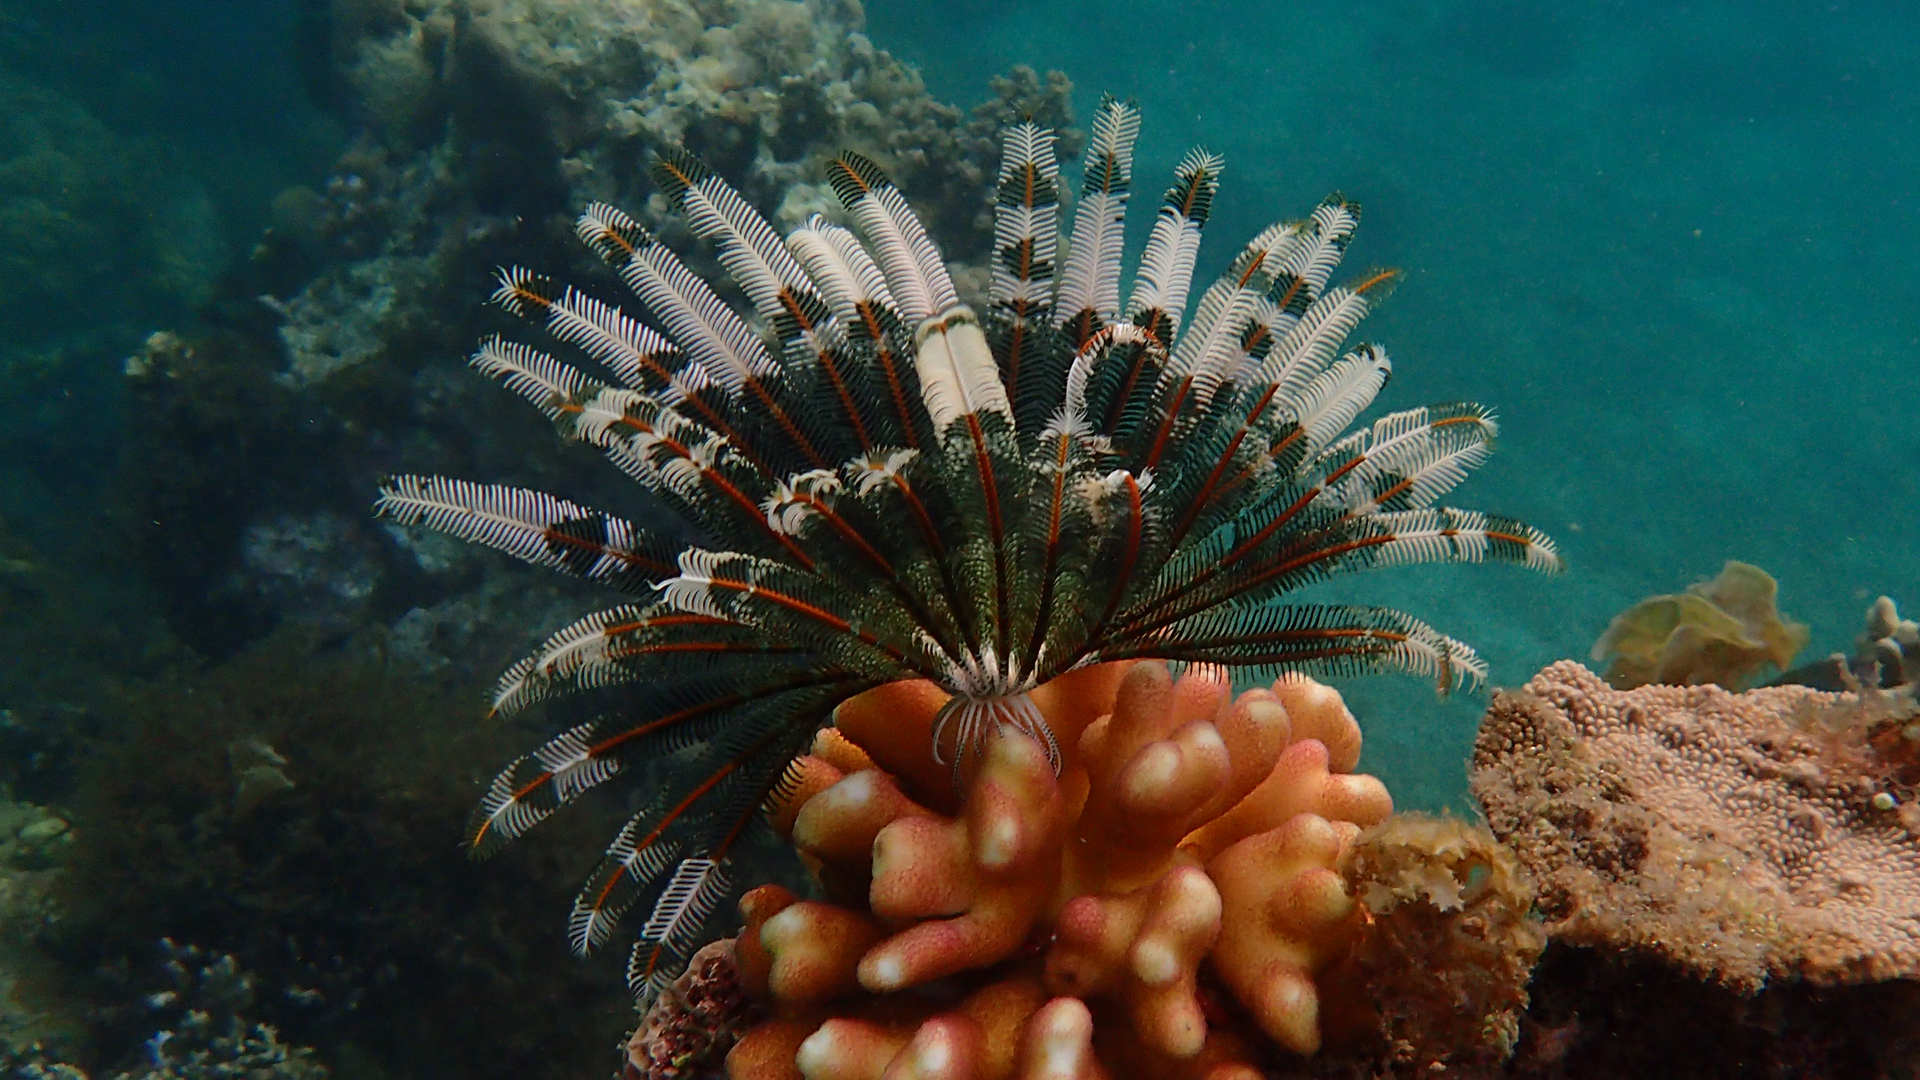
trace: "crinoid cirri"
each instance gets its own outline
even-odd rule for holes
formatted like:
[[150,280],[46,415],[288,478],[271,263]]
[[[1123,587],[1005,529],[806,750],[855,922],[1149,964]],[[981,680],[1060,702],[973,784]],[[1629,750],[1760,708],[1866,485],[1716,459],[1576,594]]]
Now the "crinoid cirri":
[[891,680],[928,679],[953,695],[937,738],[957,772],[989,735],[1009,725],[1059,752],[1028,692],[1057,675],[1092,664],[1138,658],[1342,674],[1397,668],[1451,683],[1480,679],[1485,667],[1469,647],[1394,609],[1277,603],[1286,593],[1335,573],[1416,562],[1501,560],[1547,571],[1560,566],[1552,541],[1528,524],[1436,503],[1488,454],[1496,426],[1486,407],[1457,403],[1392,413],[1349,433],[1390,373],[1383,348],[1344,342],[1397,276],[1385,270],[1329,287],[1359,214],[1343,197],[1259,232],[1189,310],[1190,279],[1223,162],[1197,149],[1178,164],[1122,303],[1123,240],[1138,111],[1108,98],[1096,116],[1062,261],[1059,184],[1051,134],[1027,123],[1004,132],[990,294],[982,311],[962,302],[941,256],[901,192],[866,157],[844,153],[829,175],[853,229],[815,217],[782,239],[759,213],[691,155],[669,150],[652,167],[658,182],[754,307],[740,314],[633,218],[605,204],[588,207],[577,231],[628,283],[652,321],[520,268],[501,272],[496,302],[540,321],[569,360],[521,341],[485,340],[472,360],[650,490],[702,538],[683,550],[638,525],[537,491],[418,476],[393,477],[377,507],[395,521],[433,527],[611,587],[632,599],[567,626],[503,676],[493,705],[507,712],[567,691],[593,690],[606,707],[504,769],[484,796],[467,839],[483,856],[642,759],[671,753],[688,762],[685,785],[653,794],[613,842],[572,912],[572,943],[583,952],[606,942],[624,912],[646,906],[631,971],[638,991],[659,983],[699,941],[702,921],[727,892],[726,860],[794,759],[842,700]]

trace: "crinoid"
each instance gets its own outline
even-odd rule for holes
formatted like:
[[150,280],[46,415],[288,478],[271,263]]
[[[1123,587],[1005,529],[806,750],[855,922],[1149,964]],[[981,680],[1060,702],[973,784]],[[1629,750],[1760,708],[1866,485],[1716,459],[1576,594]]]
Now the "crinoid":
[[1337,572],[1414,562],[1502,560],[1550,570],[1560,561],[1543,533],[1510,519],[1435,504],[1487,455],[1495,427],[1488,409],[1462,403],[1399,412],[1347,433],[1390,374],[1383,349],[1342,343],[1397,276],[1386,271],[1327,287],[1357,222],[1357,207],[1334,195],[1305,219],[1264,229],[1187,313],[1190,277],[1223,162],[1196,149],[1176,169],[1123,306],[1120,265],[1138,111],[1110,98],[1097,111],[1064,266],[1057,265],[1058,181],[1051,134],[1027,123],[1005,131],[990,296],[983,313],[961,302],[943,260],[901,193],[871,161],[848,152],[831,166],[830,180],[860,235],[816,217],[785,238],[695,158],[671,150],[653,166],[656,178],[754,307],[742,316],[631,217],[607,205],[588,207],[578,231],[639,296],[655,325],[525,270],[504,270],[495,299],[583,355],[574,363],[519,342],[486,340],[472,364],[534,402],[569,436],[596,446],[705,538],[682,551],[637,525],[539,492],[429,477],[397,476],[382,491],[378,510],[600,582],[634,598],[563,629],[503,676],[494,706],[503,711],[589,687],[616,703],[505,769],[480,803],[469,840],[482,856],[639,760],[673,753],[696,781],[649,800],[614,841],[573,911],[572,940],[581,951],[603,944],[628,908],[649,904],[632,965],[637,990],[656,983],[697,941],[701,921],[727,890],[722,867],[789,765],[840,701],[883,682],[927,678],[955,695],[941,722],[954,767],[1006,724],[1053,743],[1027,692],[1055,675],[1092,663],[1139,658],[1348,673],[1399,667],[1450,683],[1481,678],[1485,667],[1468,647],[1393,609],[1275,605],[1276,597]]

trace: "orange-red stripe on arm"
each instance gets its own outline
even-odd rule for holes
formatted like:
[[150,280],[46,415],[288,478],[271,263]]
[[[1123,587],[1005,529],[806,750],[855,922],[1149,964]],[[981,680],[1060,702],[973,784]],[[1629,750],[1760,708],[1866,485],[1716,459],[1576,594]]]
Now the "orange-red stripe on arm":
[[[696,803],[707,795],[725,779],[742,768],[782,733],[776,727],[743,749],[697,784],[674,807],[667,811],[648,833],[634,844],[633,851],[636,855],[653,844]],[[611,874],[586,909],[596,914],[602,910],[615,889],[626,877],[629,868],[623,864],[616,873]],[[707,856],[717,862],[722,857],[741,827],[738,823],[717,851]],[[752,807],[756,812],[761,804],[756,799]]]
[[[768,469],[710,403],[696,393],[685,393],[682,400],[691,405],[702,421],[727,440],[760,472],[767,473]],[[671,385],[675,375],[649,353],[638,354],[640,365],[664,384]],[[509,284],[516,299],[534,304],[551,311],[554,304],[552,299],[524,286]],[[567,402],[559,405],[561,411],[576,413],[583,411],[578,404]],[[630,254],[634,249],[616,239]]]
[[1144,609],[1137,609],[1128,613],[1130,618],[1138,618],[1174,602],[1205,586],[1281,529],[1324,491],[1327,485],[1321,484],[1310,489],[1256,533],[1237,545],[1219,560],[1173,590],[1154,599]]
[[1067,463],[1070,459],[1072,436],[1063,432],[1057,436],[1053,466],[1054,475],[1050,500],[1046,547],[1041,577],[1042,589],[1037,607],[1033,631],[1027,649],[1025,670],[1034,671],[1044,641],[1053,603],[1062,523]]
[[606,636],[613,636],[617,633],[629,633],[638,629],[661,626],[692,625],[740,625],[733,620],[696,613],[675,612],[667,614],[636,619],[623,623],[608,625],[603,632]]
[[603,557],[612,557],[631,566],[637,566],[664,576],[671,576],[678,571],[676,567],[633,551],[618,549],[549,527],[541,531],[541,538],[548,543],[575,548]]
[[[1198,518],[1209,506],[1221,477],[1256,422],[1277,392],[1278,384],[1270,385],[1253,407],[1217,461],[1201,489],[1191,501],[1188,510],[1169,537],[1168,551],[1175,549]],[[1289,442],[1301,429],[1288,436]]]
[[[1092,643],[1101,639],[1104,631],[1114,617],[1126,583],[1133,576],[1143,542],[1143,499],[1137,480],[1131,472],[1122,477],[1129,500],[1128,528],[1124,553],[1103,613],[1093,627],[1075,660],[1085,656],[1092,650]],[[1072,666],[1068,663],[1062,670]]]
[[694,466],[702,476],[742,509],[763,531],[797,560],[808,573],[814,570],[814,563],[792,540],[775,530],[766,520],[759,507],[733,484],[709,466],[699,461],[684,444],[641,421],[623,415],[620,420],[623,425],[652,436],[671,453]]
[[[738,432],[722,418],[717,409],[696,392],[688,392],[682,395],[682,400],[691,405],[701,421],[723,438],[759,472],[770,477],[771,471],[762,459],[755,454]],[[665,369],[657,364],[652,366],[664,374]]]
[[[1008,374],[1006,382],[1006,392],[1009,400],[1017,400],[1021,357],[1024,343],[1029,301],[1024,296],[1014,301],[1015,308],[1008,350]],[[1034,248],[1034,237],[1028,236],[1021,239],[1017,267],[1017,280],[1024,283],[1030,281]],[[1031,211],[1034,205],[1037,172],[1030,161],[1022,166],[1024,183],[1023,206]]]
[[[794,690],[850,680],[846,673],[837,672],[827,675],[812,675],[785,681],[752,691],[729,694],[694,705],[624,730],[588,746],[587,759],[601,757],[624,745],[650,734],[708,714],[732,708],[759,699]],[[555,772],[544,770],[511,793],[509,803],[518,803],[553,781]],[[495,817],[488,817],[468,839],[469,848],[478,848],[491,830]]]
[[1312,564],[1329,560],[1356,551],[1383,545],[1398,539],[1395,533],[1384,534],[1345,541],[1286,559],[1258,570],[1250,577],[1234,583],[1229,591],[1221,595],[1210,597],[1198,605],[1190,605],[1173,613],[1163,615],[1145,624],[1132,624],[1127,628],[1126,638],[1135,639],[1227,602],[1277,577]]
[[[957,621],[961,619],[961,594],[947,558],[946,549],[927,509],[905,477],[894,471],[888,478],[905,502],[927,545],[946,591],[947,605]],[[930,622],[923,625],[931,626]]]
[[[816,355],[830,382],[854,431],[862,452],[872,452],[872,441],[844,378],[830,350],[816,348]],[[784,288],[781,295],[786,296]]]
[[[717,864],[726,859],[734,845],[747,827],[761,812],[764,799],[754,801],[736,818],[729,830],[703,857]],[[737,770],[765,748],[772,739],[760,740],[740,754],[672,812],[672,817],[677,817],[727,775]],[[670,944],[666,939],[654,944],[633,983],[643,985],[650,982]],[[628,873],[627,865],[622,865],[597,894],[590,910],[596,918],[615,889]],[[655,843],[670,821],[665,821],[634,848],[636,853]]]
[[1007,631],[1010,627],[1010,589],[1004,531],[1004,524],[995,474],[977,413],[969,412],[965,417],[974,447],[977,470],[979,474],[988,517],[988,526],[993,548],[996,578],[995,644],[1001,656],[1006,656],[1008,651]]
[[1156,468],[1192,384],[1192,377],[1188,376],[1182,379],[1165,411],[1156,436],[1150,448],[1142,469]]
[[1200,190],[1209,174],[1208,170],[1203,168],[1196,171],[1190,182],[1181,202],[1180,211],[1183,218],[1191,219],[1191,212]]
[[906,479],[896,472],[889,476],[889,480],[901,494],[935,557],[945,572],[946,549],[926,507]]
[[856,306],[875,341],[876,351],[875,358],[882,368],[904,438],[909,449],[919,449],[919,441],[908,399],[893,350],[886,343],[886,336],[869,302],[863,301]]
[[[1278,442],[1268,448],[1265,455],[1269,462],[1274,461],[1299,441],[1305,437],[1307,429],[1302,426],[1297,427]],[[1231,492],[1254,475],[1254,466],[1251,462],[1220,488],[1222,497]]]
[[[723,780],[741,767],[763,747],[765,743],[757,743],[732,759],[691,790],[681,802],[667,812],[648,834],[636,842],[633,849],[634,853],[646,850],[662,836],[667,829]],[[616,888],[626,879],[628,868],[623,864],[617,872],[611,874],[585,910],[597,914],[604,909],[606,902]]]
[[1236,655],[1235,664],[1252,664],[1319,660],[1342,656],[1365,656],[1391,650],[1392,646],[1411,640],[1410,635],[1395,631],[1357,627],[1290,631],[1242,636],[1215,642],[1187,642],[1172,646],[1150,642],[1118,650],[1101,650],[1102,662],[1147,657],[1171,661],[1190,660],[1206,661],[1213,655],[1209,649],[1250,644],[1337,639],[1377,641],[1383,643],[1383,648],[1371,648],[1354,645],[1336,645],[1321,649],[1276,651],[1268,654]]
[[757,377],[750,374],[744,377],[744,385],[752,391],[801,452],[815,468],[829,468],[828,464]]
[[[868,541],[829,504],[815,496],[802,492],[795,492],[794,501],[805,505],[819,514],[839,536],[869,562],[886,578],[890,588],[908,608],[920,626],[933,633],[934,619],[919,599],[906,585],[891,562]],[[942,648],[952,654],[945,642],[941,642]]]
[[797,491],[793,495],[792,502],[804,505],[821,516],[836,533],[886,576],[897,579],[897,575],[891,563],[827,502],[809,493]]
[[887,656],[892,661],[929,678],[939,678],[938,673],[932,672],[923,664],[880,639],[870,631],[853,625],[845,619],[817,605],[761,585],[716,576],[705,579],[709,587],[718,587],[768,601],[839,633],[850,635]]
[[[1144,363],[1149,356],[1155,355],[1155,350],[1144,345],[1135,356],[1120,390],[1109,404],[1108,411],[1103,431],[1114,435],[1124,413],[1126,404],[1134,392],[1144,368]],[[1150,337],[1155,337],[1154,326],[1145,327]]]

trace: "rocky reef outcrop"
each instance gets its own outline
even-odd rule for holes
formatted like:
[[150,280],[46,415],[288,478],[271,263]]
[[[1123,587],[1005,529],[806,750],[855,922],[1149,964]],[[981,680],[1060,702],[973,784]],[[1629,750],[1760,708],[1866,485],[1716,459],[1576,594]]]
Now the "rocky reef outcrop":
[[1718,687],[1651,686],[1616,692],[1579,664],[1563,662],[1543,670],[1521,693],[1498,696],[1483,725],[1475,755],[1474,788],[1493,828],[1540,880],[1549,929],[1560,941],[1651,953],[1684,970],[1750,993],[1774,977],[1832,984],[1882,981],[1920,974],[1920,847],[1888,768],[1865,742],[1851,747],[1833,734],[1832,716],[1854,705],[1839,696],[1788,685],[1734,694]]
[[[1542,671],[1521,690],[1498,692],[1480,728],[1471,781],[1492,829],[1539,885],[1538,908],[1551,942],[1533,978],[1514,1075],[1577,1078],[1625,1075],[1835,1077],[1912,1075],[1920,1001],[1912,981],[1920,955],[1912,928],[1920,896],[1920,819],[1913,815],[1912,727],[1896,688],[1830,693],[1791,684],[1735,694],[1718,686],[1651,685],[1616,691],[1580,664],[1565,660]],[[1875,641],[1898,633],[1898,619],[1882,618]]]
[[[999,126],[1025,116],[1060,129],[1062,152],[1076,149],[1065,76],[1017,69],[983,90],[989,101],[968,112],[933,98],[915,72],[864,37],[860,5],[836,0],[491,0],[340,0],[311,6],[306,69],[356,135],[325,183],[283,190],[272,206],[270,229],[209,310],[210,328],[131,358],[130,396],[147,423],[132,439],[121,484],[150,574],[161,586],[172,624],[198,649],[224,654],[292,612],[340,625],[410,622],[429,666],[457,663],[479,629],[475,607],[514,602],[522,591],[475,599],[497,568],[484,558],[419,551],[414,540],[366,521],[365,502],[380,476],[398,466],[595,494],[597,479],[543,429],[463,369],[474,340],[504,325],[484,304],[496,266],[526,264],[564,272],[611,301],[623,286],[583,259],[570,231],[576,213],[594,199],[621,205],[702,259],[645,178],[652,151],[682,144],[705,156],[769,216],[782,223],[835,205],[820,165],[845,148],[885,164],[957,260],[982,262],[987,248]],[[496,621],[535,629],[551,625],[550,595]]]

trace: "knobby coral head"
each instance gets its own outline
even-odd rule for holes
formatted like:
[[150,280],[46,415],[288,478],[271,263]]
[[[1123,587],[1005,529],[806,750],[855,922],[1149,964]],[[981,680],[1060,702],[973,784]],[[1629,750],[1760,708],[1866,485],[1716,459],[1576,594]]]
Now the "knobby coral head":
[[578,232],[639,297],[650,321],[523,269],[502,271],[496,301],[536,320],[572,360],[524,342],[486,340],[472,363],[539,407],[565,436],[596,446],[701,537],[684,549],[638,524],[532,490],[402,475],[384,487],[378,510],[404,524],[425,524],[609,586],[631,599],[566,627],[503,676],[494,704],[499,712],[582,691],[585,717],[503,771],[482,799],[468,839],[482,856],[639,761],[670,756],[686,781],[646,797],[578,898],[570,924],[577,949],[604,944],[626,910],[647,907],[632,970],[637,986],[652,987],[698,943],[705,915],[727,894],[726,859],[837,704],[879,686],[920,679],[953,697],[927,740],[951,784],[1002,728],[1032,735],[1058,770],[1067,743],[1036,701],[1047,683],[1100,665],[1148,657],[1268,672],[1410,670],[1449,684],[1480,679],[1485,668],[1469,647],[1396,610],[1278,603],[1288,592],[1336,573],[1411,562],[1500,560],[1551,571],[1560,561],[1547,537],[1515,520],[1438,503],[1489,452],[1496,425],[1485,407],[1459,403],[1396,412],[1348,432],[1390,374],[1384,349],[1344,342],[1397,277],[1389,271],[1331,284],[1359,210],[1336,194],[1303,219],[1262,229],[1190,306],[1190,280],[1223,161],[1196,149],[1175,169],[1122,302],[1122,254],[1138,112],[1109,98],[1095,116],[1079,195],[1064,236],[1053,137],[1030,123],[1006,130],[999,178],[991,287],[980,308],[965,302],[906,198],[871,160],[845,153],[828,171],[853,230],[817,216],[782,239],[755,209],[690,154],[665,152],[653,174],[754,308],[741,315],[634,219],[607,205],[588,207]]
[[[743,986],[771,1008],[769,1020],[747,1033],[727,1061],[732,1077],[857,1080],[913,1074],[957,1080],[1053,1076],[1248,1077],[1271,1045],[1312,1054],[1327,1031],[1363,1027],[1365,1009],[1340,969],[1365,918],[1342,880],[1341,863],[1362,828],[1385,820],[1392,803],[1380,781],[1350,772],[1359,755],[1359,729],[1334,690],[1295,675],[1233,697],[1222,672],[1201,668],[1174,680],[1163,663],[1110,664],[1055,681],[1039,705],[1063,746],[1057,777],[1041,743],[1010,729],[992,739],[951,812],[920,804],[917,791],[944,796],[948,777],[923,767],[941,703],[939,692],[899,683],[848,701],[793,772],[771,815],[822,882],[825,901],[803,901],[777,886],[761,886],[741,901],[747,924],[734,946]],[[887,771],[892,760],[918,775]]]

